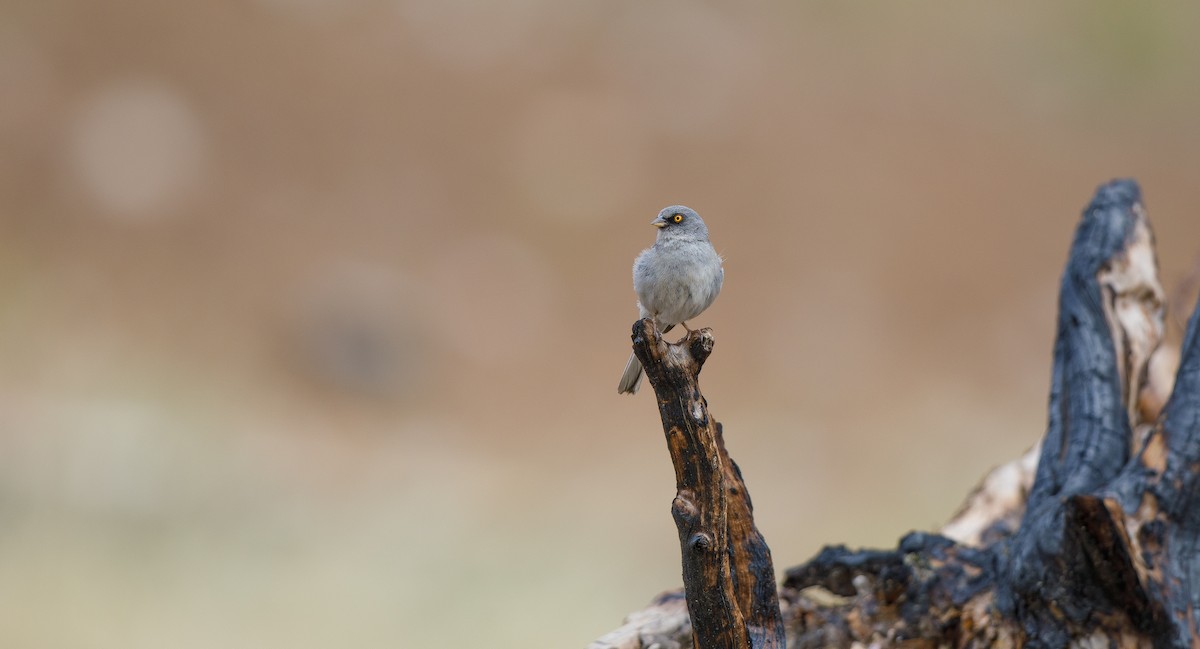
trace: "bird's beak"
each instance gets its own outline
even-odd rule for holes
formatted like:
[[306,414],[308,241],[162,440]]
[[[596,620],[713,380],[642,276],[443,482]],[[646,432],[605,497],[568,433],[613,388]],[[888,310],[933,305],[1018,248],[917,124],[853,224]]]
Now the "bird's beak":
[[650,222],[650,224],[659,229],[666,227],[667,223],[665,219],[659,216]]

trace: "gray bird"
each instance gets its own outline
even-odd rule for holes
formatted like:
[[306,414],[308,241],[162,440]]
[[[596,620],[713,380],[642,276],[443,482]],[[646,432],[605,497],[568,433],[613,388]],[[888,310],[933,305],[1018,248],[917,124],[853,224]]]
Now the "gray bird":
[[[650,224],[659,229],[654,245],[640,253],[633,264],[633,282],[641,318],[652,317],[664,334],[680,323],[689,332],[686,321],[697,316],[710,306],[721,290],[724,274],[721,258],[710,243],[707,228],[698,214],[687,206],[676,205],[664,208]],[[643,368],[635,355],[631,355],[618,386],[618,393],[637,393],[643,374]]]

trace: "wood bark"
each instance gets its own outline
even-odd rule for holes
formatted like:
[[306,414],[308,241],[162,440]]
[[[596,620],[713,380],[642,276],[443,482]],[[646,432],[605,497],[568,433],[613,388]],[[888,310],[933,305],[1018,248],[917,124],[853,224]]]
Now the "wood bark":
[[[991,472],[947,525],[937,532],[912,532],[893,550],[856,550],[831,545],[804,564],[788,570],[780,592],[788,647],[1200,647],[1200,406],[1200,306],[1191,318],[1176,358],[1179,367],[1171,387],[1165,373],[1148,369],[1172,360],[1173,349],[1158,350],[1163,334],[1164,295],[1158,280],[1154,241],[1138,185],[1127,179],[1101,185],[1079,222],[1061,283],[1047,428],[1042,440],[1023,457]],[[686,393],[660,392],[660,404],[704,399],[697,389]],[[673,637],[686,643],[687,624]],[[692,627],[708,624],[693,612]]]
[[702,649],[783,649],[785,638],[773,566],[768,545],[754,525],[752,503],[738,467],[725,448],[722,425],[711,417],[699,387],[699,374],[715,343],[710,329],[692,331],[676,345],[665,342],[651,319],[643,319],[634,324],[632,337],[634,349],[655,392],[667,444],[675,470],[677,490],[671,509],[679,534],[686,599],[695,645]]

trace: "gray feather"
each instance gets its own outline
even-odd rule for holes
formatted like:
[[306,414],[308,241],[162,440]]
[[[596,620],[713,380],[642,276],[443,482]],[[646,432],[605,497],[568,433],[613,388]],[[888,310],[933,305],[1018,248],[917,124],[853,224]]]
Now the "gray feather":
[[[640,253],[633,265],[633,282],[641,318],[651,317],[665,333],[673,326],[695,318],[712,304],[722,288],[724,275],[722,260],[709,241],[707,227],[696,212],[687,207],[676,205],[663,209],[652,223],[661,225],[654,245]],[[619,385],[619,393],[635,393],[640,383],[642,368],[636,357],[631,357]]]
[[618,394],[634,394],[638,391],[643,375],[643,368],[636,356],[637,355],[631,354],[618,386]]

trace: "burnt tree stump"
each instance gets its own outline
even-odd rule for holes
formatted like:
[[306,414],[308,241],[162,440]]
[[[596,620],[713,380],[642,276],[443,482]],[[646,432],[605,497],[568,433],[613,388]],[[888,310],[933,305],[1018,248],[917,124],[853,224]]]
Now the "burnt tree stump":
[[[991,471],[941,531],[909,533],[894,550],[853,550],[829,545],[810,561],[787,571],[780,593],[788,647],[1200,647],[1200,304],[1192,315],[1178,353],[1178,369],[1173,385],[1147,370],[1163,336],[1164,294],[1158,279],[1153,236],[1136,182],[1120,179],[1100,186],[1078,225],[1061,282],[1047,429],[1041,441],[1023,457]],[[709,420],[699,388],[662,368],[684,352],[660,342],[643,326],[647,349],[638,353],[656,388],[669,446],[678,420],[720,441],[720,427]],[[737,625],[741,601],[734,593],[745,578],[732,550],[707,554],[693,550],[692,568],[733,586],[711,593],[690,611],[697,647],[742,645],[706,645],[704,633]],[[624,629],[628,648],[691,643],[668,594],[648,610],[660,635],[630,634],[630,626],[646,630],[633,617]],[[708,518],[681,521],[677,513],[687,577],[689,544],[708,529],[718,545],[732,535]],[[711,351],[711,336],[701,331],[683,341],[689,350]],[[729,517],[732,506],[706,492],[708,512]],[[677,478],[691,465],[676,462]],[[751,573],[750,581],[761,586],[761,573]],[[601,639],[593,647],[619,646]]]

